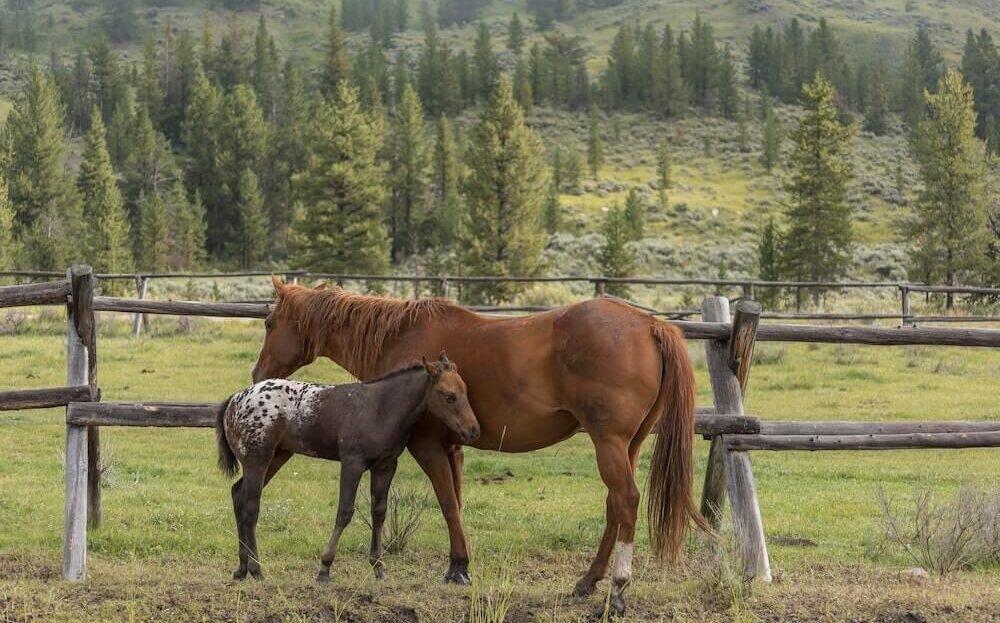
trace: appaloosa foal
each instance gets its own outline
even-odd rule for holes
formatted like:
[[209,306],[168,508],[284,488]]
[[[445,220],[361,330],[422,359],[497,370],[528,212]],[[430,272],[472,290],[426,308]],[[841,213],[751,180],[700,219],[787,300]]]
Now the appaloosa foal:
[[481,430],[467,399],[465,383],[442,351],[437,362],[416,364],[367,383],[330,386],[275,379],[262,381],[230,397],[218,411],[216,426],[220,469],[233,476],[241,463],[244,476],[231,487],[238,534],[240,564],[233,578],[261,577],[256,532],[262,489],[294,453],[341,462],[339,505],[334,529],[324,554],[318,580],[328,580],[339,537],[353,516],[358,485],[363,472],[371,469],[372,529],[370,561],[378,578],[384,575],[382,535],[388,493],[397,465],[397,460],[408,442],[411,428],[425,412],[432,414],[467,441],[475,441]]

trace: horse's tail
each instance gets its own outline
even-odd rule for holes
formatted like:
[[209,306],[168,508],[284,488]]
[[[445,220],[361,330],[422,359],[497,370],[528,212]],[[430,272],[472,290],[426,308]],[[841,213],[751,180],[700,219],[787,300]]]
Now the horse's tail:
[[225,418],[226,414],[229,409],[233,396],[230,396],[225,402],[221,404],[216,413],[215,430],[218,449],[218,466],[221,471],[231,477],[237,474],[239,467],[238,461],[229,444],[225,430]]
[[693,450],[694,446],[696,399],[694,373],[682,332],[675,325],[657,321],[651,329],[661,349],[663,367],[660,396],[656,404],[664,404],[664,410],[657,423],[657,433],[650,468],[647,512],[652,550],[659,557],[673,561],[678,558],[691,518],[701,528],[712,533],[711,527],[696,507],[692,496]]

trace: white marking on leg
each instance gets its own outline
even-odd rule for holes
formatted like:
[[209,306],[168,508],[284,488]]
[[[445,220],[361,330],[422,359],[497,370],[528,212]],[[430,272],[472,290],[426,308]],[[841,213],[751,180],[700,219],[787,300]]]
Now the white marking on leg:
[[614,554],[614,564],[612,576],[616,583],[621,582],[626,582],[631,579],[632,571],[633,543],[620,542],[616,542]]

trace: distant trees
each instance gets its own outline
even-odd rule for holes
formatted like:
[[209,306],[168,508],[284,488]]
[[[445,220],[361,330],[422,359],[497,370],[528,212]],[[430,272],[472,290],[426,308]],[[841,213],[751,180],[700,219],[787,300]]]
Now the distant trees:
[[970,30],[967,34],[961,65],[962,74],[972,87],[976,117],[976,135],[986,141],[992,153],[1000,153],[1000,51],[988,31],[983,28],[977,36]]
[[661,209],[665,211],[668,206],[668,193],[669,189],[672,185],[672,162],[673,158],[670,144],[666,141],[662,141],[657,150],[657,162],[656,166],[660,205]]
[[389,182],[389,224],[391,240],[391,259],[394,264],[427,243],[428,234],[420,235],[429,217],[431,155],[426,142],[423,110],[415,91],[408,83],[403,90],[389,138],[391,171]]
[[[818,73],[816,79],[803,88],[802,105],[806,113],[791,136],[793,147],[789,165],[790,173],[786,188],[790,198],[786,213],[788,225],[782,252],[785,271],[796,279],[819,282],[835,280],[843,275],[850,262],[850,250],[853,240],[850,206],[847,202],[848,184],[853,174],[851,159],[853,129],[839,124],[835,107],[833,84]],[[818,303],[818,291],[813,291],[814,300]]]
[[592,109],[588,118],[587,162],[590,172],[591,178],[596,179],[604,161],[603,141],[601,135],[600,118],[596,110]]
[[[599,261],[602,275],[606,277],[617,278],[622,278],[630,276],[634,268],[635,254],[629,243],[633,240],[628,219],[619,206],[615,204],[606,214],[602,229],[604,240],[601,248]],[[612,282],[606,284],[605,291],[614,296],[625,298],[629,297],[629,289],[628,284]]]
[[[951,70],[942,77],[938,92],[926,94],[928,114],[919,124],[913,137],[913,152],[919,166],[923,184],[916,207],[916,219],[908,230],[914,242],[912,260],[920,278],[936,281],[942,278],[949,285],[972,279],[983,270],[990,236],[986,206],[987,171],[984,144],[975,136],[976,118],[972,88],[957,71]],[[952,307],[952,297],[949,293],[947,306]]]
[[[501,77],[478,123],[472,131],[465,160],[470,170],[465,183],[465,196],[468,210],[460,248],[464,265],[470,273],[481,275],[534,275],[539,269],[544,239],[542,232],[542,208],[549,183],[540,139],[524,122],[522,111],[513,98],[511,86],[506,78]],[[520,289],[518,283],[485,284],[476,288],[475,295],[492,302],[507,300]]]
[[340,82],[332,100],[318,99],[313,105],[306,134],[307,150],[304,169],[295,176],[296,195],[302,206],[293,221],[290,234],[290,260],[293,265],[331,272],[383,273],[388,267],[390,242],[382,217],[385,198],[384,171],[376,156],[382,145],[378,122],[360,109],[357,88]]
[[132,257],[129,221],[106,146],[104,126],[95,110],[91,127],[86,137],[77,184],[83,207],[83,215],[90,228],[86,241],[86,248],[96,271],[113,273],[128,272],[132,266]]
[[764,125],[763,129],[760,161],[767,173],[771,173],[780,160],[782,136],[782,131],[779,119],[775,113],[770,98],[765,89],[761,96],[762,101]]

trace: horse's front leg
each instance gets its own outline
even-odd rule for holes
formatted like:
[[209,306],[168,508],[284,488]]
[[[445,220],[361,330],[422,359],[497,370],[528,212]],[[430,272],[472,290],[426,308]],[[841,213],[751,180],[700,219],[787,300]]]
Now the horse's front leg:
[[338,542],[343,531],[350,522],[354,515],[357,489],[362,475],[365,470],[363,465],[352,462],[344,461],[341,466],[340,481],[340,491],[337,511],[334,528],[324,553],[321,559],[321,567],[316,580],[322,582],[329,581],[330,567],[335,559]]
[[371,473],[372,525],[372,533],[369,560],[376,578],[382,579],[385,575],[383,558],[384,554],[383,541],[383,527],[387,509],[388,498],[391,484],[397,468],[397,460],[394,458],[384,463],[373,467]]
[[448,528],[450,543],[450,565],[445,577],[445,582],[467,585],[472,584],[468,569],[469,556],[461,519],[460,507],[456,490],[448,444],[443,438],[423,437],[415,434],[408,447],[417,462],[430,479]]

